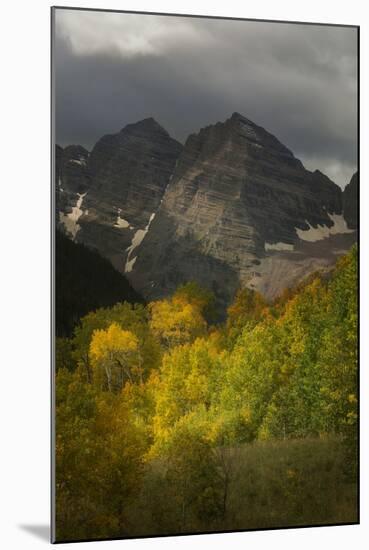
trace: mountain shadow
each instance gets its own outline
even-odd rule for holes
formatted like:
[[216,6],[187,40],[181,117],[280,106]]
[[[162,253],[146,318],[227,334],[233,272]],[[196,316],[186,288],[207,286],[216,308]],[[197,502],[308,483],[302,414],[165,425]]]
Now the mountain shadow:
[[94,251],[81,244],[75,243],[59,231],[56,231],[56,237],[55,248],[56,252],[55,263],[55,290],[56,336],[66,336],[70,335],[74,327],[81,317],[90,311],[98,308],[111,306],[118,302],[126,301],[132,303],[144,303],[143,299],[132,287],[125,277],[113,268],[110,262]]

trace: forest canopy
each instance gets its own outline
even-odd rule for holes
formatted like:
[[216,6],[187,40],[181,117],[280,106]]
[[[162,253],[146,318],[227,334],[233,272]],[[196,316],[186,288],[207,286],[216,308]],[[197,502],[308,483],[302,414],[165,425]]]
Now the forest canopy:
[[[244,288],[238,292],[223,324],[212,325],[215,297],[192,281],[182,286],[170,297],[147,304],[118,303],[111,307],[97,309],[82,317],[70,337],[56,339],[56,507],[58,540],[132,536],[136,534],[158,534],[259,527],[328,523],[334,518],[356,522],[354,484],[357,456],[357,246],[339,260],[330,275],[315,274],[295,289],[288,290],[270,305],[257,292]],[[304,490],[306,501],[302,509],[296,495]],[[266,485],[261,483],[261,463]],[[340,505],[335,492],[341,490]]]

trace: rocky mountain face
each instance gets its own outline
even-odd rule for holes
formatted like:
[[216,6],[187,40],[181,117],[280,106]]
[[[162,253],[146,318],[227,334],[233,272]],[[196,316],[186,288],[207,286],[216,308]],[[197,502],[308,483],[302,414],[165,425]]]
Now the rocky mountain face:
[[349,228],[353,229],[357,229],[358,225],[358,173],[356,172],[352,177],[349,183],[345,188],[343,194],[343,211],[345,219]]
[[[264,129],[236,112],[228,120],[205,128],[190,136],[183,147],[151,118],[126,126],[120,133],[102,138],[88,156],[85,151],[76,164],[77,149],[72,154],[67,148],[57,154],[63,159],[56,177],[63,189],[74,193],[74,203],[66,203],[60,213],[60,222],[72,238],[96,249],[128,277],[132,285],[147,299],[159,298],[173,292],[179,284],[193,280],[214,291],[223,310],[232,299],[237,288],[244,285],[258,290],[270,298],[317,269],[329,269],[339,255],[348,250],[356,238],[355,211],[355,179],[344,192],[320,171],[308,172],[290,150]],[[67,170],[76,170],[77,164],[81,169],[81,185],[74,185],[74,178]]]
[[[122,272],[130,270],[130,253],[143,239],[158,208],[182,147],[153,119],[149,118],[134,124],[128,125],[117,134],[104,136],[100,139],[86,159],[85,170],[82,176],[81,185],[73,186],[73,201],[68,194],[69,201],[59,216],[59,221],[70,236],[75,240],[96,249],[104,256],[110,259],[114,266]],[[64,182],[63,172],[60,179],[62,188],[70,189],[69,180]],[[69,159],[63,166],[75,169],[75,159]],[[58,183],[60,170],[56,161]]]
[[87,166],[89,153],[86,149],[78,145],[74,145],[68,146],[64,149],[57,145],[55,153],[55,177],[56,185],[55,192],[57,220],[65,229],[70,236],[75,237],[76,234],[74,221],[78,214],[75,210],[80,196],[86,192],[90,185],[90,174]]
[[221,303],[228,304],[238,286],[246,285],[272,297],[310,272],[327,267],[335,261],[335,254],[350,245],[353,236],[342,215],[342,193],[339,187],[318,171],[308,172],[293,154],[272,135],[238,113],[234,113],[227,121],[210,126],[189,137],[179,159],[173,177],[148,234],[137,251],[134,274],[130,280],[147,298],[156,298],[175,289],[178,285],[192,278],[213,290]]

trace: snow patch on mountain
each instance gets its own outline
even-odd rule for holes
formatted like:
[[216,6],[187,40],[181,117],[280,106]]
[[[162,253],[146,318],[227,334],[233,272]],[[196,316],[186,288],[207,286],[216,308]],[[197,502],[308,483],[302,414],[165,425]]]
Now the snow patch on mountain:
[[272,243],[265,242],[264,249],[265,247],[265,251],[292,251],[294,250],[294,246],[295,245],[282,242]]
[[66,214],[60,211],[60,221],[64,226],[67,232],[71,234],[73,239],[74,240],[81,226],[78,223],[79,218],[83,215],[82,205],[84,197],[87,195],[87,192],[82,194],[77,193],[78,198],[75,205],[70,213]]
[[329,218],[333,221],[333,225],[330,227],[323,225],[317,225],[317,227],[313,227],[307,220],[305,220],[306,224],[310,227],[306,230],[296,228],[296,232],[299,238],[302,240],[310,242],[316,242],[323,239],[327,238],[332,235],[352,233],[354,230],[349,229],[345,220],[342,214],[332,214],[328,213]]
[[125,268],[125,272],[131,272],[133,268],[134,264],[136,261],[138,256],[136,256],[129,261],[127,260]]
[[156,214],[152,213],[149,219],[148,223],[144,229],[140,229],[136,231],[132,239],[131,244],[126,250],[128,253],[126,262],[125,267],[125,272],[131,272],[134,264],[137,258],[137,256],[131,260],[131,256],[133,251],[140,245],[145,237],[154,218]]
[[82,157],[78,158],[80,159],[70,159],[69,162],[72,163],[77,164],[82,166],[86,166],[86,159]]
[[128,221],[123,218],[120,217],[121,210],[119,207],[118,211],[117,220],[115,224],[114,223],[114,227],[121,228],[128,228],[133,229],[133,228]]

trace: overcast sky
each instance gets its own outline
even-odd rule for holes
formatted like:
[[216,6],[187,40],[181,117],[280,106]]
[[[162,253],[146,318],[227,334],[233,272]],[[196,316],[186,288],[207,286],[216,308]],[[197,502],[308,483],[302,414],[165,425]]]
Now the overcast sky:
[[319,169],[344,188],[356,168],[357,146],[357,30],[351,28],[221,20],[65,10],[56,10],[55,40],[56,82],[56,140],[60,145],[81,144],[89,150],[102,135],[117,132],[127,124],[152,116],[175,138],[184,143],[188,135],[207,125],[224,120],[237,111],[267,129],[294,152],[309,170]]

